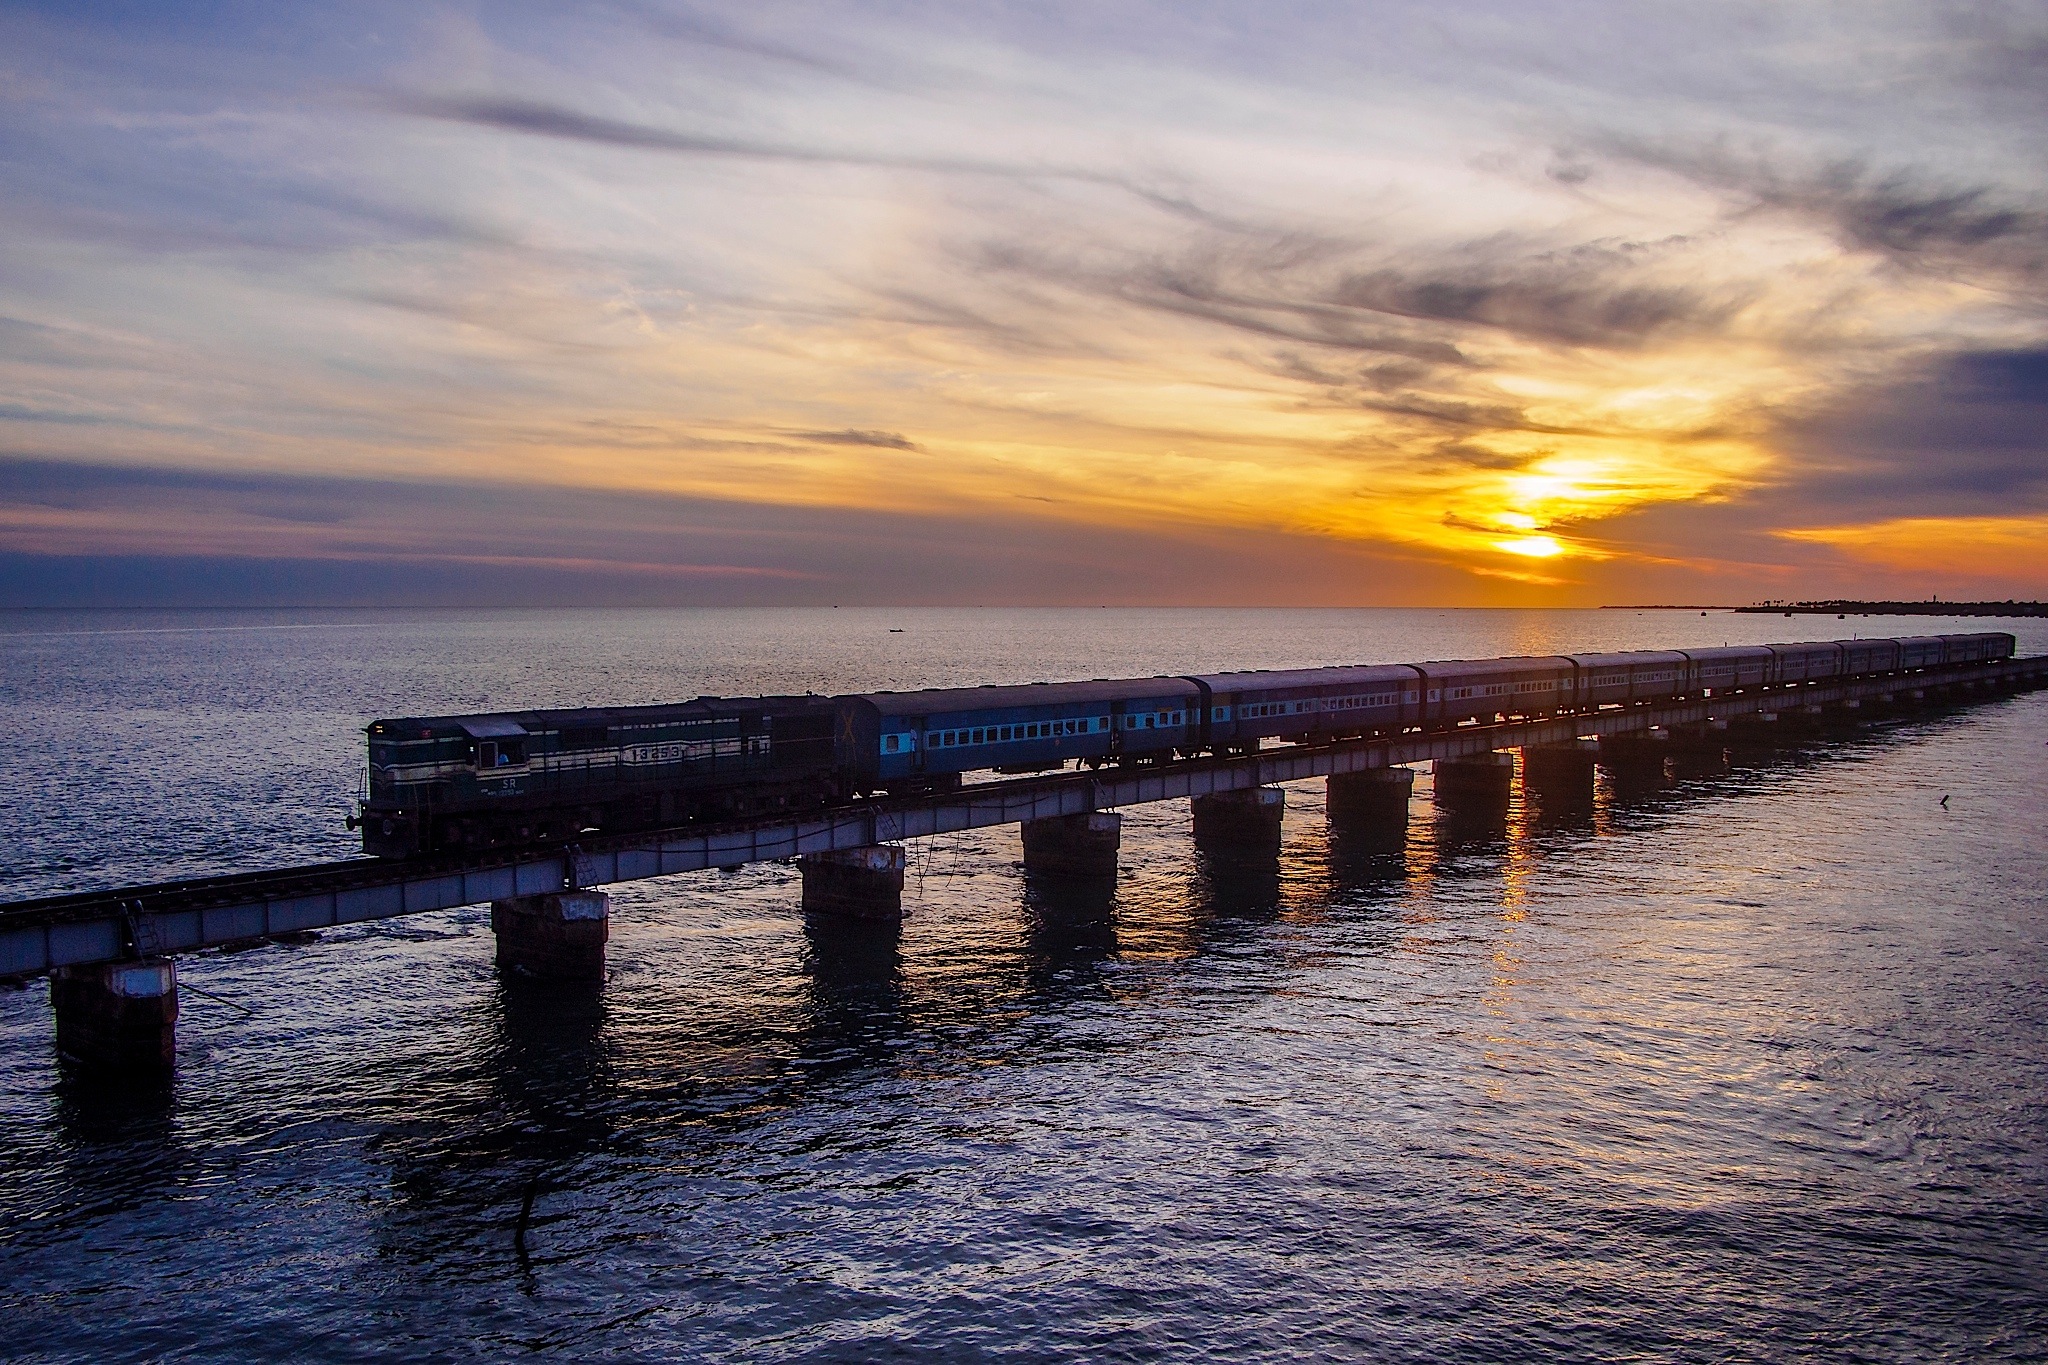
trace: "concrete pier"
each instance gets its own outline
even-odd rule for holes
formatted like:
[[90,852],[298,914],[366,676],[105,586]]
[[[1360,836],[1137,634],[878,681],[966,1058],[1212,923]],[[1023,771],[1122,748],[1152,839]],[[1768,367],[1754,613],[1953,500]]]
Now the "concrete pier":
[[64,1060],[95,1071],[163,1071],[174,1063],[175,1027],[178,1011],[175,965],[170,958],[145,959],[57,969],[50,978],[50,996],[55,1016],[57,1049]]
[[1280,846],[1285,793],[1275,786],[1226,791],[1192,798],[1193,832],[1198,844],[1217,851],[1276,855]]
[[1778,715],[1774,712],[1762,712],[1731,717],[1728,739],[1731,749],[1739,751],[1754,751],[1767,750],[1792,741],[1791,731],[1781,729]]
[[601,891],[580,890],[492,901],[489,921],[497,940],[496,963],[500,971],[538,979],[602,982],[605,974],[605,955],[609,926],[609,897]]
[[1403,765],[1329,776],[1326,780],[1328,815],[1332,824],[1353,825],[1377,825],[1396,822],[1405,829],[1416,771]]
[[1661,728],[1654,728],[1644,733],[1604,736],[1599,740],[1598,761],[1618,786],[1636,787],[1657,786],[1666,779],[1666,764],[1671,754],[1671,733]]
[[1485,815],[1505,815],[1514,769],[1514,755],[1510,752],[1492,752],[1453,759],[1438,759],[1433,764],[1435,801],[1440,808],[1460,814]]
[[1598,740],[1577,739],[1568,743],[1528,746],[1523,749],[1523,778],[1526,791],[1544,802],[1590,805],[1594,799],[1595,773],[1599,752]]
[[1670,761],[1674,774],[1681,777],[1709,776],[1725,772],[1729,765],[1729,744],[1728,723],[1724,720],[1711,720],[1702,725],[1673,728],[1668,743]]
[[905,853],[901,845],[879,844],[804,855],[797,860],[802,874],[802,905],[805,913],[898,923],[903,918],[902,895],[905,877]]
[[1077,878],[1112,879],[1116,876],[1122,816],[1116,812],[1094,811],[1022,822],[1021,829],[1025,867],[1029,873]]
[[1333,837],[1356,847],[1398,852],[1406,843],[1415,770],[1402,765],[1344,774],[1334,774],[1326,779],[1328,821]]

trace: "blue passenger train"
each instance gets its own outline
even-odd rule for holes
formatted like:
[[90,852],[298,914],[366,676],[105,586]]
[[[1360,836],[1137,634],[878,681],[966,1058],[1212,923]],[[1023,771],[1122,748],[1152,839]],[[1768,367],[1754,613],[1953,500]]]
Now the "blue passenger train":
[[367,727],[370,765],[358,815],[366,851],[383,856],[561,841],[595,830],[617,832],[828,806],[869,794],[949,791],[970,772],[1033,773],[1069,765],[1144,764],[1197,754],[1245,754],[1271,743],[1315,744],[1812,682],[2009,658],[2016,641],[2007,633],[1396,664],[878,693],[833,697],[706,698],[670,705],[378,720]]

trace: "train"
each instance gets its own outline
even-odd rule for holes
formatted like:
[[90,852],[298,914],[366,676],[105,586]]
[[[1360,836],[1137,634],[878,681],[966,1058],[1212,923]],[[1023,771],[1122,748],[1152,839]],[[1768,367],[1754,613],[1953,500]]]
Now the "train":
[[967,773],[1028,774],[1075,766],[1151,764],[1186,756],[1246,754],[1272,743],[1314,744],[1562,714],[2009,658],[2017,645],[2010,633],[1980,634],[1371,665],[818,696],[696,699],[675,704],[379,719],[367,725],[368,769],[352,827],[361,829],[366,853],[393,858],[568,841],[593,832],[615,833],[824,808],[866,796],[956,790]]

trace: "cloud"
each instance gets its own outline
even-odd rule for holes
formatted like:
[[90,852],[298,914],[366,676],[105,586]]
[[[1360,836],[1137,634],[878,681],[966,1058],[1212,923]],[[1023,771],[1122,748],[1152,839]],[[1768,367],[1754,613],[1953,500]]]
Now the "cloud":
[[1595,243],[1569,247],[1502,234],[1423,249],[1392,239],[1319,237],[1313,240],[1275,230],[1209,230],[1197,242],[1168,255],[1102,259],[1100,252],[1061,254],[1047,246],[1006,239],[984,244],[974,253],[985,267],[1139,306],[1196,318],[1268,338],[1405,357],[1430,366],[1472,368],[1469,345],[1495,335],[1542,345],[1630,348],[1725,330],[1755,296],[1755,286],[1707,288],[1668,281],[1670,244],[1634,247]]
[[[438,582],[596,583],[617,594],[900,591],[1085,600],[1100,577],[1142,592],[1454,594],[1494,602],[1504,516],[1554,528],[1551,601],[1584,597],[1632,565],[1737,575],[1733,545],[1773,566],[1836,551],[1777,533],[1875,524],[1920,510],[1943,523],[2040,503],[2031,360],[2048,341],[2038,16],[2018,5],[1658,9],[1537,4],[1223,7],[1194,24],[1173,7],[810,5],[787,11],[622,0],[576,16],[539,6],[481,13],[347,1],[261,25],[176,8],[118,24],[77,9],[14,25],[1,149],[11,170],[0,230],[0,421],[18,449],[77,464],[89,477],[9,502],[8,543],[37,563],[94,556],[433,566]],[[202,481],[190,489],[118,472],[146,463]],[[1213,549],[1257,565],[1237,584],[1203,556]]]
[[2023,511],[2048,513],[2048,347],[1937,353],[1866,386],[1834,393],[1815,410],[1787,417],[1779,437],[1790,458],[1774,497],[1786,506],[1825,511],[1834,519],[1884,519],[1909,516],[2002,514]]
[[[793,507],[685,497],[524,485],[201,472],[0,458],[0,606],[291,604],[564,604],[601,605],[1173,603],[1367,602],[1392,588],[1409,597],[1442,599],[1453,592],[1460,571],[1431,558],[1303,536],[1218,527],[1102,529],[1038,516]],[[1313,566],[1314,584],[1303,592],[1303,565]]]
[[1125,184],[1121,178],[1079,167],[1032,164],[977,157],[926,156],[831,148],[763,139],[684,132],[590,114],[539,101],[494,95],[441,95],[392,91],[379,98],[385,108],[407,115],[482,128],[593,145],[677,155],[727,157],[817,165],[917,171],[936,174],[1018,178],[1048,177],[1106,184]]
[[918,446],[903,435],[886,431],[846,429],[834,431],[805,431],[793,433],[798,439],[825,444],[873,447],[909,451],[919,450]]
[[1900,264],[1949,270],[2002,272],[2033,281],[2048,273],[2048,210],[2004,185],[1947,183],[1920,167],[1878,171],[1862,159],[1843,159],[1801,168],[1782,155],[1742,154],[1720,143],[1684,149],[1616,138],[1607,147],[1630,160],[1678,173],[1700,184],[1733,194],[1747,210],[1785,213],[1821,226],[1849,250],[1876,254]]

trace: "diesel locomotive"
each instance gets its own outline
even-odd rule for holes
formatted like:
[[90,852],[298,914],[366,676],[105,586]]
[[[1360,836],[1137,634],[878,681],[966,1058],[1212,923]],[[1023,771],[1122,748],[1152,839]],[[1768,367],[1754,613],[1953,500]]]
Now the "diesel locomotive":
[[568,840],[590,831],[619,832],[830,806],[865,794],[945,791],[970,772],[1031,773],[1067,766],[1153,763],[1183,755],[1249,753],[1270,742],[1317,743],[1541,716],[2010,658],[2016,642],[2008,633],[1980,633],[1895,639],[1414,663],[821,696],[699,699],[678,704],[386,719],[368,725],[368,773],[357,816],[367,853],[389,857]]

